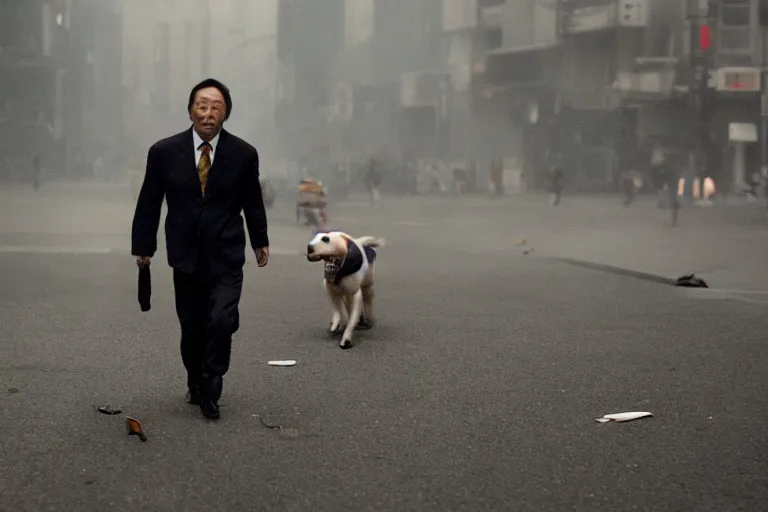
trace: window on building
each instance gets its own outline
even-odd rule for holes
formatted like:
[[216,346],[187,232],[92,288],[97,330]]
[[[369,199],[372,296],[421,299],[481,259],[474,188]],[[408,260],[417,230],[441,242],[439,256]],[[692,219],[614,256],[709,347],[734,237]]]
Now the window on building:
[[495,29],[491,29],[486,32],[486,40],[487,48],[490,50],[501,48],[503,44],[503,34],[501,28],[497,28]]
[[752,51],[752,34],[750,25],[751,9],[749,0],[722,0],[717,11],[717,16],[719,20],[719,25],[716,37],[716,41],[718,52],[733,53],[746,53]]
[[733,29],[721,28],[718,35],[719,35],[717,42],[718,46],[718,51],[723,52],[742,51],[749,51],[751,48],[751,42],[750,31],[745,29]]
[[740,3],[731,4],[725,3],[720,6],[720,20],[723,26],[749,26],[750,22],[750,7],[748,3]]

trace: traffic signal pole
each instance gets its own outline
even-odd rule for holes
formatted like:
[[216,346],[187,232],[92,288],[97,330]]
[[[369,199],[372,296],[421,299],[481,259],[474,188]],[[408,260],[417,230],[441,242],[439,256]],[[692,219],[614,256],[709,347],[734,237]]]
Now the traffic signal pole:
[[768,206],[768,82],[768,1],[764,0],[760,0],[759,5],[760,35],[761,46],[760,50],[761,56],[761,125],[760,135],[761,157],[761,175],[765,185],[766,199],[766,206]]
[[711,143],[711,123],[714,97],[709,85],[709,80],[711,53],[711,37],[709,19],[709,13],[697,10],[690,18],[691,24],[690,66],[692,74],[692,80],[690,84],[690,96],[697,120],[696,132],[695,172],[690,172],[685,180],[685,197],[690,200],[693,196],[693,179],[696,175],[699,181],[698,188],[698,197],[703,199],[704,181],[708,174],[708,157]]

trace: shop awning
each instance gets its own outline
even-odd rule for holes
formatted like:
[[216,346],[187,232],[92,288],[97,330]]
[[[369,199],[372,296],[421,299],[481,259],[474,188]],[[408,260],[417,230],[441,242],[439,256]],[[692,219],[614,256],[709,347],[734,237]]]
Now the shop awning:
[[492,50],[487,53],[488,57],[519,54],[539,51],[551,49],[559,45],[558,41],[547,41],[528,45],[509,47],[503,47]]

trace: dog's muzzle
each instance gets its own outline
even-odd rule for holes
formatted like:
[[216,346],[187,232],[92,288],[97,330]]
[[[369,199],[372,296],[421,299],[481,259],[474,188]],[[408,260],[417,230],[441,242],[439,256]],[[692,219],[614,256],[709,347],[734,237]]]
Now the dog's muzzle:
[[307,248],[307,252],[306,256],[308,261],[313,262],[319,261],[320,259],[317,255],[313,254],[315,253],[314,247],[312,245],[308,245]]

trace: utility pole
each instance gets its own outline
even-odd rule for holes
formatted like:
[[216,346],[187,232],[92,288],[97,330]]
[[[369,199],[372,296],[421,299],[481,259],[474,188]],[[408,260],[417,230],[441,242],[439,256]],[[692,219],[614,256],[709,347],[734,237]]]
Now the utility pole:
[[[552,120],[549,114],[545,117],[550,123],[555,121],[554,138],[554,147],[549,147],[558,155],[558,160],[569,159],[570,145],[565,142],[570,137],[564,137],[564,117],[562,117],[563,108],[569,100],[569,88],[571,84],[571,77],[568,72],[570,68],[569,62],[576,54],[570,50],[570,32],[573,25],[574,7],[573,0],[556,0],[556,36],[559,43],[559,66],[556,90],[556,100],[550,115],[556,116]],[[537,135],[540,136],[541,127],[537,126]],[[549,166],[554,162],[548,162]]]
[[711,63],[711,38],[709,18],[709,0],[699,0],[694,7],[697,11],[688,14],[691,22],[690,66],[692,79],[689,85],[691,104],[696,113],[695,162],[695,172],[689,172],[685,180],[685,187],[684,196],[690,200],[693,196],[693,186],[694,176],[698,176],[699,182],[698,197],[703,198],[704,179],[707,175],[708,154],[711,142],[710,130],[713,108],[713,95],[709,85],[709,78]]
[[766,49],[768,46],[768,27],[761,25],[761,39],[762,45],[761,52],[762,56],[761,83],[761,125],[760,134],[761,156],[761,176],[766,185],[766,200],[768,203],[768,85],[765,80],[768,80],[768,60],[766,54]]
[[761,176],[765,184],[766,198],[766,202],[768,207],[768,84],[766,83],[768,80],[768,0],[759,0],[759,16],[761,35],[761,46],[760,50],[762,67],[761,74],[761,129],[760,133],[761,153]]

